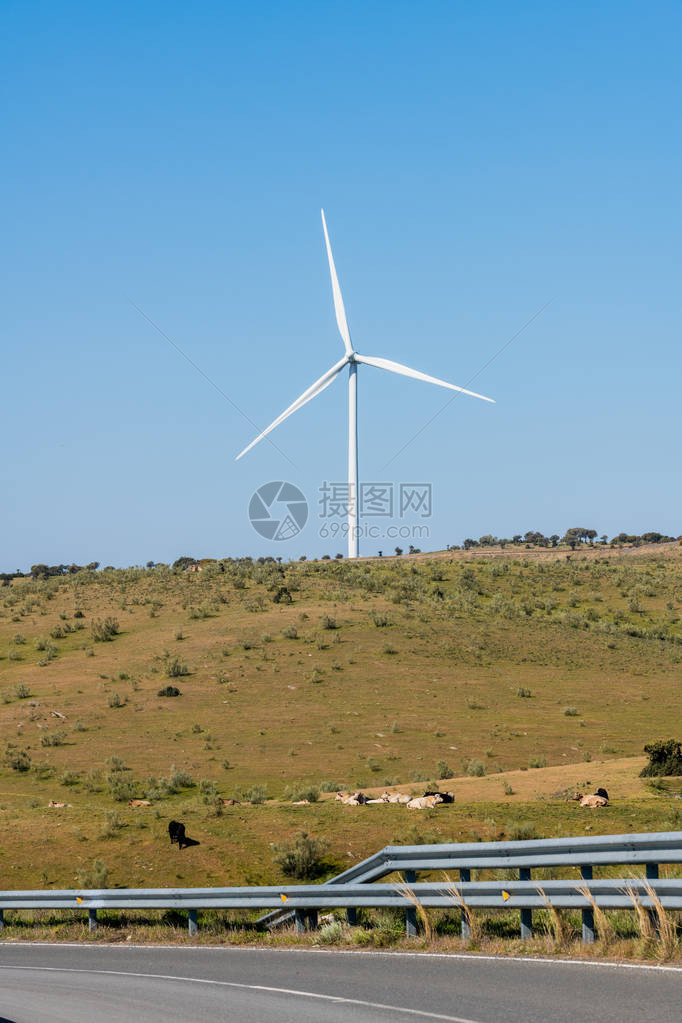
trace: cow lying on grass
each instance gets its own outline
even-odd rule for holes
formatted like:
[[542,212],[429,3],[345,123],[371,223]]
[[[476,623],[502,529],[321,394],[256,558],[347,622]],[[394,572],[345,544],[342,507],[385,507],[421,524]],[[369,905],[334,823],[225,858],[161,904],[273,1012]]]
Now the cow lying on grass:
[[358,791],[351,794],[344,792],[337,792],[335,796],[336,800],[341,802],[345,805],[349,805],[353,806],[364,805],[369,801],[363,792]]
[[578,802],[581,807],[598,808],[606,807],[609,803],[609,799],[607,791],[603,788],[598,788],[594,794],[582,794],[578,792],[571,798]]

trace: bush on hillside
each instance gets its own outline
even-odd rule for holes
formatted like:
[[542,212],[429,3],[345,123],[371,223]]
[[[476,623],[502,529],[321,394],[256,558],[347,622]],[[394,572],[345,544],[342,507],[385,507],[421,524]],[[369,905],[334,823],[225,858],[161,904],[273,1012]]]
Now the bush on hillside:
[[9,743],[4,754],[3,761],[6,767],[21,773],[29,771],[31,766],[31,760],[29,754],[24,750],[18,749]]
[[171,685],[167,685],[159,690],[157,693],[157,697],[176,697],[181,695],[181,691],[176,687]]
[[682,744],[678,741],[672,739],[665,741],[658,741],[644,746],[644,752],[649,756],[649,762],[640,773],[640,777],[671,776],[682,776]]
[[275,863],[279,866],[285,875],[300,880],[314,879],[325,871],[324,857],[328,847],[327,840],[314,838],[303,831],[292,842],[273,845]]
[[96,619],[91,624],[91,633],[92,637],[95,642],[105,642],[112,641],[114,637],[119,633],[119,624],[118,620],[112,617],[107,617],[103,620]]
[[166,660],[164,667],[166,675],[171,678],[179,677],[188,675],[189,671],[187,665],[180,660],[177,656],[169,656]]

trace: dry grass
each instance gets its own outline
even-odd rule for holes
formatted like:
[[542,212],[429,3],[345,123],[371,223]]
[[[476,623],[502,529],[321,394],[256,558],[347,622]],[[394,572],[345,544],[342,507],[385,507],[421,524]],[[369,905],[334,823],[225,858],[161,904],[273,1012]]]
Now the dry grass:
[[603,910],[598,905],[588,885],[577,886],[577,891],[585,897],[590,904],[593,912],[598,947],[601,955],[606,955],[616,940],[616,935],[614,926]]
[[418,916],[422,923],[424,937],[427,942],[431,942],[433,937],[433,931],[428,914],[425,908],[418,898],[414,890],[410,888],[408,884],[404,882],[398,882],[396,886],[398,890],[410,903],[415,909]]
[[671,958],[679,951],[679,942],[675,924],[664,908],[656,891],[650,883],[645,882],[644,887],[647,895],[652,901],[656,916],[657,957],[666,960]]
[[566,922],[562,914],[552,905],[545,892],[542,888],[538,886],[537,890],[546,908],[551,932],[553,952],[562,952],[566,950],[569,944],[570,938],[570,932]]
[[480,944],[482,933],[480,922],[471,909],[466,903],[460,890],[452,879],[445,873],[446,886],[444,892],[453,899],[460,908],[469,933],[467,941],[471,946],[477,946]]
[[[6,924],[0,942],[33,941],[79,941],[100,944],[157,944],[280,947],[311,947],[320,944],[320,932],[313,931],[297,934],[293,928],[271,933],[259,933],[237,913],[214,914],[199,913],[199,933],[190,939],[184,914],[136,911],[116,913],[100,912],[98,931],[89,933],[86,915],[63,911],[43,911],[38,913],[6,913]],[[599,944],[585,945],[570,934],[564,945],[548,943],[545,935],[540,934],[527,941],[490,934],[491,919],[479,912],[478,919],[480,930],[475,941],[463,941],[459,935],[432,933],[428,938],[422,934],[415,943],[424,951],[445,954],[472,950],[485,955],[566,956],[588,960],[608,958],[621,961],[648,962],[665,958],[659,942],[653,941],[644,949],[640,938],[618,936],[606,954]],[[415,939],[408,939],[402,927],[391,924],[378,914],[367,914],[361,927],[343,927],[339,948],[375,947],[399,949],[414,949]],[[679,944],[666,950],[665,961],[682,964],[682,951]]]
[[647,956],[651,955],[654,944],[655,934],[652,926],[650,914],[642,905],[638,892],[633,886],[629,885],[624,889],[626,893],[631,900],[636,914],[640,935],[640,950],[642,955]]
[[[176,573],[164,568],[78,574],[44,582],[20,580],[0,589],[0,703],[1,735],[30,757],[32,769],[23,773],[0,763],[0,864],[7,887],[64,886],[99,857],[117,884],[199,884],[277,881],[268,842],[286,840],[302,828],[329,839],[333,862],[339,869],[387,844],[424,839],[447,841],[505,838],[518,817],[546,836],[665,828],[671,811],[664,793],[653,792],[637,779],[642,746],[682,717],[682,691],[676,684],[682,634],[673,596],[682,590],[682,552],[580,552],[567,563],[564,553],[509,551],[504,554],[386,559],[380,562],[207,566],[203,573]],[[124,780],[141,796],[149,775],[166,778],[172,763],[225,796],[263,784],[278,799],[287,786],[320,785],[327,778],[345,788],[424,787],[445,760],[459,776],[441,783],[456,792],[457,805],[412,816],[399,807],[345,808],[331,805],[231,807],[219,818],[196,789],[156,798],[149,810],[131,811],[106,788],[106,762],[113,755],[125,762]],[[561,790],[606,785],[613,801],[606,811],[586,812],[562,801]],[[169,652],[179,647],[190,674],[179,679],[180,697],[159,699]],[[183,820],[202,844],[179,855],[164,832],[172,817]],[[120,630],[110,641],[92,643],[90,625],[117,618]],[[36,645],[51,634],[58,655],[46,665]],[[290,588],[293,604],[273,603],[273,580]],[[474,759],[486,764],[486,777],[466,778],[464,765]],[[122,828],[100,835],[106,812],[117,811]],[[629,613],[630,592],[638,587],[643,613]],[[570,702],[585,716],[566,719],[560,710]],[[546,769],[524,770],[533,756],[548,760]],[[63,731],[67,740],[56,747],[41,740]],[[335,618],[337,630],[320,629],[324,615]],[[62,810],[47,810],[50,799],[72,804]],[[108,705],[113,692],[128,700],[122,707]],[[532,699],[517,699],[518,687],[531,690]],[[32,696],[18,699],[20,683]],[[581,614],[579,627],[565,616]]]

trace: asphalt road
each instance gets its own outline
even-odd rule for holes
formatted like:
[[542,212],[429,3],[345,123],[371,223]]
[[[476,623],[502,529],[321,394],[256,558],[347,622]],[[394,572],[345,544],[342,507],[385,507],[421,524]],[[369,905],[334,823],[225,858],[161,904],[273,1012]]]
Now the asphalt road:
[[134,1020],[143,1023],[210,1020],[248,1023],[417,1023],[421,1020],[442,1020],[460,1023],[678,1023],[682,1017],[682,972],[551,962],[397,954],[210,948],[0,944],[0,1023],[90,1023],[97,1019],[111,1023]]

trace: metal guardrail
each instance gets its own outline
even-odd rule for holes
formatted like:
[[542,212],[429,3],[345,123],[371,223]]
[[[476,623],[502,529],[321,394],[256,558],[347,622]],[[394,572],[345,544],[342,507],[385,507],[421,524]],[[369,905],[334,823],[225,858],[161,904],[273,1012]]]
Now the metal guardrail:
[[[6,891],[0,893],[0,928],[7,910],[69,909],[87,911],[91,930],[96,927],[98,909],[178,909],[187,911],[190,935],[196,933],[198,910],[277,908],[293,914],[298,929],[316,925],[318,909],[346,908],[351,918],[359,907],[405,908],[407,933],[416,934],[416,908],[405,887],[424,908],[462,908],[462,936],[469,936],[468,909],[520,909],[522,938],[532,936],[532,911],[547,905],[582,910],[583,941],[594,941],[593,903],[579,890],[586,887],[597,906],[602,909],[635,908],[634,899],[653,916],[655,907],[652,890],[665,910],[682,909],[682,879],[659,879],[658,863],[682,863],[682,832],[636,835],[540,840],[526,842],[390,847],[323,884],[261,887]],[[646,878],[593,879],[593,865],[634,864],[645,866]],[[531,869],[558,866],[580,868],[581,880],[530,880]],[[472,869],[519,870],[519,880],[471,880]],[[449,880],[417,882],[417,872],[459,870],[459,883]],[[404,872],[403,884],[376,883],[374,879],[396,871]]]
[[682,863],[682,831],[623,835],[613,835],[516,841],[406,846],[389,846],[330,880],[327,884],[374,881],[396,871],[414,870],[418,872],[438,870],[507,869],[563,867],[673,863]]
[[[471,879],[471,871],[484,869],[518,871],[519,880],[531,880],[532,869],[545,869],[558,867],[579,869],[583,880],[590,880],[595,866],[644,865],[647,879],[658,878],[658,864],[663,863],[682,863],[682,832],[645,833],[516,841],[404,846],[388,846],[326,882],[327,886],[354,883],[371,883],[396,872],[402,873],[408,883],[413,883],[420,872],[458,871],[461,883]],[[266,926],[276,926],[291,920],[291,913],[281,909],[264,917],[259,922]],[[521,911],[521,937],[532,937],[532,907],[523,907]],[[587,942],[594,930],[591,910],[583,912],[583,934]],[[408,933],[416,933],[416,918],[414,910],[407,910],[406,921]],[[355,911],[351,908],[348,912],[349,923],[355,923]]]
[[[196,932],[196,918],[199,910],[256,909],[280,907],[284,897],[289,910],[297,914],[323,909],[346,908],[395,908],[410,909],[414,906],[404,884],[345,884],[332,887],[324,885],[268,887],[160,889],[121,889],[0,892],[1,911],[25,909],[33,910],[68,909],[87,911],[92,930],[96,924],[98,910],[171,909],[189,911],[190,932]],[[644,909],[655,909],[654,892],[664,909],[682,910],[682,879],[662,879],[652,880],[634,879],[608,879],[586,882],[545,880],[540,884],[528,881],[430,882],[414,882],[408,890],[424,908],[458,909],[463,907],[496,909],[553,907],[590,910],[593,904],[580,889],[588,889],[595,904],[603,909],[633,909],[635,897]]]

